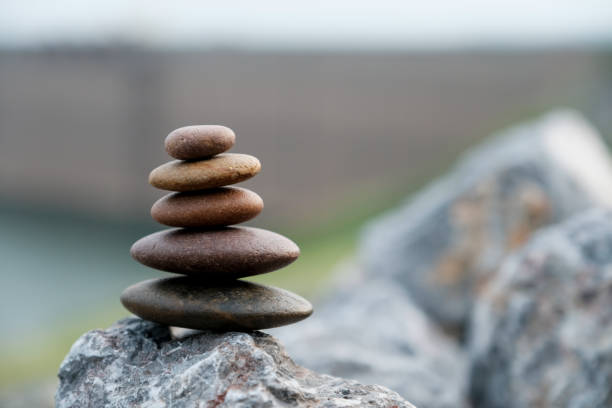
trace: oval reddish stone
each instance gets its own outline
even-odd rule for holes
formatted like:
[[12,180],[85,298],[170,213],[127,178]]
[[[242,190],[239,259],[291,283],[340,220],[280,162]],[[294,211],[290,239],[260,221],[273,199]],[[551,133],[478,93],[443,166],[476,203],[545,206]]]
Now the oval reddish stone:
[[164,196],[155,203],[151,209],[151,214],[154,219],[163,224],[176,227],[199,227],[224,226],[241,223],[250,220],[259,214],[263,208],[263,201],[259,195],[247,189],[235,187],[225,187],[197,192],[174,193]]
[[246,227],[223,227],[215,229],[172,229],[151,234],[137,241],[131,248],[131,255],[144,265],[169,272],[220,279],[231,279],[260,274],[279,269],[295,261],[299,255],[299,249],[295,243],[279,234],[262,229]]

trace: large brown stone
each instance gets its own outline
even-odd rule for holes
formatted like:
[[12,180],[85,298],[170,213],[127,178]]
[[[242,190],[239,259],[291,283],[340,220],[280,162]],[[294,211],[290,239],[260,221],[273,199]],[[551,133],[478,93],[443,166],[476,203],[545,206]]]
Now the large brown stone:
[[131,247],[131,253],[134,258],[143,264],[156,269],[183,274],[206,277],[213,279],[231,279],[260,274],[279,269],[293,262],[299,255],[299,248],[291,240],[273,232],[257,228],[243,227],[224,227],[213,229],[174,229],[157,232],[140,239]]
[[141,282],[127,288],[121,295],[121,301],[126,308],[141,318],[163,324],[194,329],[227,331],[232,330],[255,330],[276,327],[293,323],[308,317],[312,312],[312,305],[300,296],[281,289],[243,281],[229,281],[217,282],[189,277],[174,277],[176,278],[154,279]]
[[224,153],[206,160],[194,161],[182,161],[178,160],[166,163],[153,170],[149,176],[150,184],[160,189],[183,192],[201,190],[233,184],[249,179],[260,171],[261,165],[258,159],[250,155],[240,154]]
[[169,155],[177,159],[184,160],[203,159],[229,150],[235,144],[235,135],[233,131],[225,126],[211,125],[198,125],[194,126],[187,126],[179,128],[171,132],[165,139],[165,148]]
[[263,208],[263,201],[259,195],[247,189],[235,187],[225,187],[197,192],[174,193],[164,196],[155,203],[151,210],[151,214],[154,219],[163,224],[176,227],[200,227],[223,226],[241,223],[253,218],[259,214]]

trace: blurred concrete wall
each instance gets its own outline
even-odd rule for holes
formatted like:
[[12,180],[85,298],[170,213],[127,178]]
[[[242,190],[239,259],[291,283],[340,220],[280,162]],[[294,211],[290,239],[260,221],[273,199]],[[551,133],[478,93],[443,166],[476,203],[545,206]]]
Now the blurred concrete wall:
[[308,218],[339,205],[349,205],[356,196],[404,188],[440,168],[460,150],[491,131],[548,107],[568,104],[589,106],[609,74],[605,53],[570,51],[492,53],[407,54],[399,55],[377,54],[282,54],[155,52],[116,49],[88,50],[55,50],[31,52],[0,52],[0,199],[66,207],[102,213],[145,216],[153,200],[162,194],[147,185],[147,172],[168,159],[163,150],[162,140],[171,129],[185,124],[210,123],[226,124],[237,131],[238,141],[234,151],[253,154],[263,161],[263,173],[247,184],[260,193],[266,202],[265,220],[271,213],[283,220],[312,221]]

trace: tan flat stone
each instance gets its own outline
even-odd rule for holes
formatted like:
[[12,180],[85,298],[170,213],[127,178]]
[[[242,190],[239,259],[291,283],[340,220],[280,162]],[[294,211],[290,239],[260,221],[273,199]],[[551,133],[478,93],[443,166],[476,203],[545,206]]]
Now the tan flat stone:
[[224,153],[206,160],[194,161],[174,161],[163,164],[152,171],[149,176],[149,184],[161,189],[181,192],[202,190],[234,184],[251,178],[260,171],[261,165],[258,159],[250,155],[240,154]]

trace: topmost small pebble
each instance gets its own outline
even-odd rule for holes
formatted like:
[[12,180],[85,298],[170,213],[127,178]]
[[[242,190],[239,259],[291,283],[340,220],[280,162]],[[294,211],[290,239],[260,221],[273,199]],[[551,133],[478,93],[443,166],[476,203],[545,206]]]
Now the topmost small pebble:
[[228,150],[235,144],[235,133],[230,129],[224,126],[214,125],[196,125],[178,128],[170,133],[165,140],[165,148],[168,154],[173,157],[180,160],[195,160],[208,158]]

